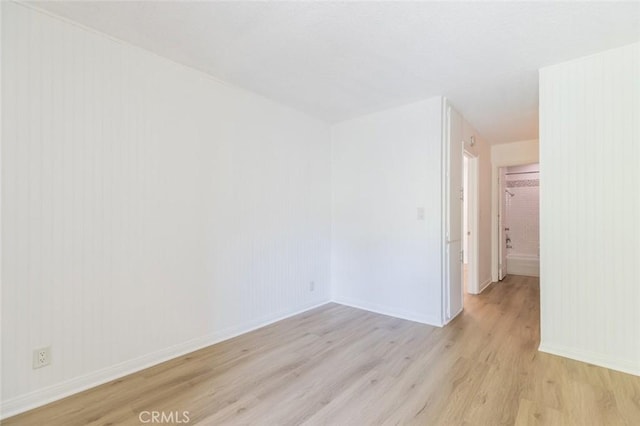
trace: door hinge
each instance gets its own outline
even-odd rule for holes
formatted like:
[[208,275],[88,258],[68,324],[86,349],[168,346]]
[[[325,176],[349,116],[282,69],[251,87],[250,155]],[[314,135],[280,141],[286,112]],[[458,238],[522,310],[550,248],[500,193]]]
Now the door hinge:
[[460,253],[460,262],[463,263],[464,261],[464,250],[461,250]]
[[460,188],[460,200],[463,201],[464,201],[464,187]]

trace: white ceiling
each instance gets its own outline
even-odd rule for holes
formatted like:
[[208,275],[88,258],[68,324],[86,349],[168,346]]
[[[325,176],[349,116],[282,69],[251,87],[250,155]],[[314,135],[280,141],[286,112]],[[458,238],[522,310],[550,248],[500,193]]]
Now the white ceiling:
[[538,68],[640,40],[640,3],[458,2],[454,3],[348,2],[176,2],[31,2],[37,6],[151,51],[331,122],[437,95],[446,95],[485,138],[493,143],[538,138]]

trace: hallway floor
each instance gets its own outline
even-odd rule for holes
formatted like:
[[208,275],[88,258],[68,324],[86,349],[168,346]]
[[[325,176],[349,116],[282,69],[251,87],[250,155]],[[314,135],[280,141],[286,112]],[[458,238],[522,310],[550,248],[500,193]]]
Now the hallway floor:
[[465,312],[443,329],[334,304],[330,304],[126,377],[7,420],[3,425],[96,425],[115,424],[140,425],[142,412],[188,413],[190,424],[217,425],[348,425],[389,424],[452,425],[640,425],[640,378],[630,375],[539,352],[539,285],[537,277],[510,276],[502,282],[491,286],[480,296],[465,296]]

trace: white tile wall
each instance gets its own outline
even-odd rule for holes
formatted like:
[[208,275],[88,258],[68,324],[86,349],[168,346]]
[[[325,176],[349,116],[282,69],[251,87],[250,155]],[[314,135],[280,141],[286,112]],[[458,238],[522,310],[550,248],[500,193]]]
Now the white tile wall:
[[539,187],[538,174],[528,174],[524,175],[507,175],[507,189],[515,195],[512,197],[506,194],[507,224],[510,230],[507,233],[511,240],[511,244],[512,248],[508,249],[508,255],[516,255],[539,256]]

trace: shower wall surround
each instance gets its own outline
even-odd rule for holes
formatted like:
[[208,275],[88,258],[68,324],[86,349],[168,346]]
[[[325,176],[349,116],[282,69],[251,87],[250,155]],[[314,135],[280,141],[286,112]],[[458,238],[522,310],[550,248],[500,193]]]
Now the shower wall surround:
[[512,167],[507,168],[506,183],[506,217],[508,230],[506,234],[509,239],[507,253],[507,268],[509,274],[530,275],[538,275],[539,265],[539,172],[538,164]]
[[[508,234],[511,240],[512,249],[509,249],[509,254],[532,255],[539,256],[539,177],[538,173],[529,173],[525,174],[507,175],[506,184],[507,188],[514,196],[506,195],[507,221],[510,230]],[[507,173],[515,173],[509,170],[514,168],[509,168]]]

